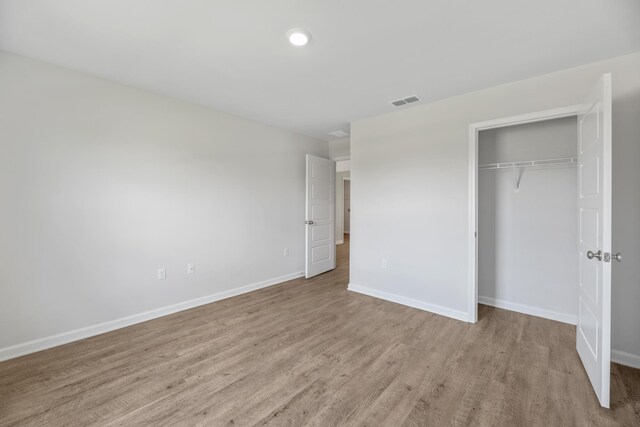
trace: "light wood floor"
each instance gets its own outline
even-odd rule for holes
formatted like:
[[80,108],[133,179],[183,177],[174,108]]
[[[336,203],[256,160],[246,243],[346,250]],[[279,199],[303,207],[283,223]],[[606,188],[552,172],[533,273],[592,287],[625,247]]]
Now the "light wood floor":
[[292,425],[376,425],[393,426],[404,425],[571,426],[640,425],[640,371],[613,364],[612,373],[612,410],[600,409],[575,351],[575,328],[560,323],[481,306],[479,323],[473,325],[346,291],[348,279],[348,242],[339,247],[339,269],[311,280],[300,279],[0,364],[0,425],[56,426],[61,425]]

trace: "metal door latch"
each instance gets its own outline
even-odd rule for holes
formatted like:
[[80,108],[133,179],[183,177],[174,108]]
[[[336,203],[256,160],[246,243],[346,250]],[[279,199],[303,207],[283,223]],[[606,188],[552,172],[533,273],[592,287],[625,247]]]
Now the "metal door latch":
[[605,252],[604,255],[604,262],[611,262],[612,259],[618,261],[616,262],[621,262],[622,258],[622,254],[621,253],[611,254],[607,252]]

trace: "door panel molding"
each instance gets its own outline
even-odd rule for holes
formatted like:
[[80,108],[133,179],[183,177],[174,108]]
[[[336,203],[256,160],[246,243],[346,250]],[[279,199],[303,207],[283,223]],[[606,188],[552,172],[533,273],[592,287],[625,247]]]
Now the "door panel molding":
[[306,164],[305,231],[305,276],[309,278],[335,268],[336,264],[335,255],[335,181],[336,177],[335,168],[335,161],[312,155],[306,155]]

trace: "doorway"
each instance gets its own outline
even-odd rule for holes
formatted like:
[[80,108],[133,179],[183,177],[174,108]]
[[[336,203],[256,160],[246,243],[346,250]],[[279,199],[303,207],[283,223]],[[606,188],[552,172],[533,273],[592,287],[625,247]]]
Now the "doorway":
[[576,325],[578,303],[578,265],[576,257],[576,248],[578,224],[577,211],[577,117],[568,117],[490,129],[480,131],[478,137],[478,303]]
[[350,217],[351,211],[350,207],[351,193],[351,184],[350,179],[345,178],[343,181],[343,193],[344,197],[343,206],[343,230],[344,238],[348,238],[350,233]]
[[[611,315],[611,261],[621,261],[620,254],[613,254],[611,245],[612,175],[612,105],[611,74],[604,74],[591,89],[581,104],[544,111],[470,124],[469,129],[469,223],[470,230],[469,253],[469,268],[468,321],[477,322],[479,255],[478,191],[479,171],[478,154],[480,131],[577,116],[577,190],[575,194],[577,208],[575,212],[577,229],[573,260],[564,260],[577,263],[578,275],[576,349],[601,405],[608,408],[610,403]],[[513,170],[515,190],[519,189],[521,174],[515,169],[522,169],[517,161],[507,162]],[[553,253],[556,248],[546,243],[543,250]],[[534,159],[527,162],[529,166],[537,165]],[[498,162],[494,167],[502,167]],[[547,265],[540,265],[541,270]]]
[[344,158],[336,162],[336,225],[335,230],[337,267],[340,272],[340,277],[341,283],[349,283],[349,274],[351,217],[351,182],[350,159]]

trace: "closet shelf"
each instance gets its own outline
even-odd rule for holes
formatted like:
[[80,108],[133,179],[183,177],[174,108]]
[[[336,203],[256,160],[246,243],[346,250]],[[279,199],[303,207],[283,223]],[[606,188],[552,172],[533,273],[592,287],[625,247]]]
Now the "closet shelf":
[[573,157],[569,158],[558,158],[548,159],[534,160],[515,162],[496,163],[488,164],[482,164],[477,167],[480,169],[486,170],[495,169],[504,169],[530,167],[538,167],[556,165],[561,165],[565,164],[569,165],[573,165],[577,164],[577,158]]

